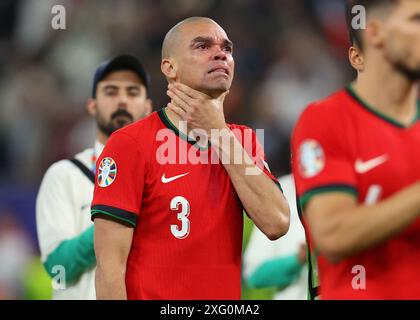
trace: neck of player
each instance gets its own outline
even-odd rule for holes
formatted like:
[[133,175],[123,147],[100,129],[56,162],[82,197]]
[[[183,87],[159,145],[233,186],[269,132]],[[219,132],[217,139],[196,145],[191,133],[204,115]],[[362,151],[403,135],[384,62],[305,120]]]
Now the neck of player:
[[187,136],[190,130],[189,128],[182,127],[180,126],[180,122],[184,122],[186,120],[184,120],[176,113],[170,109],[166,107],[164,109],[167,116],[172,124],[181,132]]
[[97,135],[97,139],[104,147],[106,143],[109,137],[110,136],[108,136],[104,133],[102,131],[98,130]]
[[405,125],[412,124],[417,115],[417,106],[419,83],[413,81],[397,70],[391,65],[377,59],[371,59],[362,72],[358,73],[357,80],[352,84],[355,91],[360,98],[373,108],[378,111]]
[[[180,116],[169,108],[165,107],[164,109],[167,116],[172,124],[181,132],[186,135],[190,135],[189,134],[193,128],[191,128],[187,122],[187,126],[180,126],[180,122],[185,123],[185,120]],[[218,95],[212,96],[211,96],[207,93],[206,93],[210,98],[208,99],[219,99],[221,95],[225,93],[223,92],[223,93]]]

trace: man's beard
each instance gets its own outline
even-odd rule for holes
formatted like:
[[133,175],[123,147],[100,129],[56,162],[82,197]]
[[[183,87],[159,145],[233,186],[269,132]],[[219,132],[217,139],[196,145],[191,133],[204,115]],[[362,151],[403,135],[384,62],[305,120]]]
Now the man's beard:
[[394,63],[394,67],[402,74],[408,79],[413,82],[419,81],[420,79],[420,67],[418,68],[412,68],[406,65],[404,62],[399,61]]
[[98,114],[96,118],[98,129],[109,137],[112,133],[121,128],[129,124],[133,123],[134,119],[134,118],[130,113],[123,109],[119,109],[111,115],[111,118],[109,122],[107,122],[103,119],[99,113]]

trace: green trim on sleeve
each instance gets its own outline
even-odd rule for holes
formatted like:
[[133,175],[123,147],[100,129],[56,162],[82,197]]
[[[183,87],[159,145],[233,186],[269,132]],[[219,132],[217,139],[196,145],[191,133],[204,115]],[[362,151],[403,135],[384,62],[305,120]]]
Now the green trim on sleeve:
[[352,195],[356,198],[358,197],[358,193],[355,187],[354,187],[350,185],[341,184],[338,184],[334,185],[326,185],[318,187],[311,189],[304,193],[302,197],[300,197],[300,205],[302,209],[303,209],[310,199],[314,196],[319,194],[335,192],[342,192],[347,193]]
[[112,217],[120,221],[123,221],[129,224],[134,227],[136,226],[136,223],[128,219],[123,218],[117,215],[115,215],[105,211],[92,209],[91,212],[92,219],[93,221],[95,217],[94,216],[98,214],[100,214]]
[[131,226],[135,227],[137,223],[137,216],[138,215],[133,212],[132,212],[115,207],[104,205],[98,204],[91,207],[91,218],[92,222],[94,220],[96,215],[99,214],[105,215],[111,217],[115,219],[119,222],[126,224],[128,223]]
[[93,225],[74,238],[62,241],[57,248],[48,255],[47,259],[43,264],[48,274],[52,277],[58,276],[55,272],[55,266],[60,266],[64,267],[65,273],[65,283],[72,283],[78,280],[83,273],[96,265],[96,259],[94,249],[94,227]]

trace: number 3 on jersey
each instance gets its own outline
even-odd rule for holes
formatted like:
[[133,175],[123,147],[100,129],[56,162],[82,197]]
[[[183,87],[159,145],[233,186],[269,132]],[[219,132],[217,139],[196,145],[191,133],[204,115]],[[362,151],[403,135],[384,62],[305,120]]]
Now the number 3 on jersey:
[[171,200],[170,207],[172,211],[178,211],[180,206],[182,210],[178,213],[177,217],[181,222],[181,228],[177,225],[171,225],[171,231],[174,237],[178,239],[182,239],[186,238],[189,234],[190,230],[190,222],[188,218],[190,211],[190,206],[188,200],[181,196],[177,196]]

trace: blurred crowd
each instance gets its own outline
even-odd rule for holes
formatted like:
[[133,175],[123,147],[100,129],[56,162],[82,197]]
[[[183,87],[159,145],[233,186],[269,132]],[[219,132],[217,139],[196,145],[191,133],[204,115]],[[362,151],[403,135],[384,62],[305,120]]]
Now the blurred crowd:
[[[174,24],[189,16],[209,16],[224,28],[233,42],[236,67],[234,83],[225,105],[226,118],[230,122],[246,124],[256,129],[265,129],[264,145],[270,167],[277,177],[289,172],[289,138],[295,122],[303,108],[312,101],[323,97],[342,86],[352,78],[353,74],[347,62],[348,43],[344,17],[344,0],[102,0],[1,0],[0,5],[0,189],[2,193],[0,199],[0,297],[3,278],[12,279],[9,271],[20,270],[16,265],[25,263],[37,250],[34,235],[34,196],[22,197],[19,201],[28,203],[23,209],[14,206],[11,197],[29,188],[35,193],[46,169],[52,162],[69,157],[86,147],[92,147],[94,140],[94,123],[85,110],[86,101],[90,94],[93,73],[99,63],[117,54],[130,53],[138,56],[150,73],[152,82],[151,96],[156,111],[167,103],[166,82],[160,71],[160,51],[164,35]],[[66,30],[54,30],[51,26],[52,6],[62,4],[66,10]],[[11,251],[26,254],[27,258],[16,256],[9,269],[3,268],[12,247],[8,243],[22,247]],[[22,297],[17,289],[16,296]],[[27,236],[21,233],[26,230]]]

